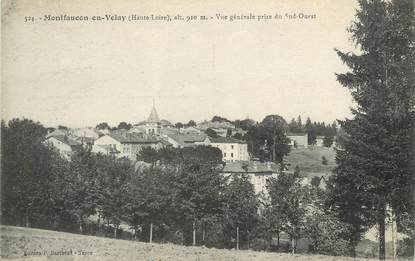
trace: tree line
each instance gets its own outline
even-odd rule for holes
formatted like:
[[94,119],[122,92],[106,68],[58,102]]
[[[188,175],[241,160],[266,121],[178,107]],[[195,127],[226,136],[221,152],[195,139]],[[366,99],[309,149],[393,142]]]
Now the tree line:
[[324,136],[324,146],[330,147],[332,143],[334,138],[337,134],[338,127],[336,121],[331,124],[327,124],[324,122],[312,122],[310,118],[311,117],[307,117],[305,125],[302,122],[301,116],[298,116],[297,119],[293,118],[288,125],[288,128],[291,133],[306,133],[308,136],[308,145],[315,145],[317,136]]
[[[132,237],[145,241],[173,242],[183,244],[201,244],[213,247],[271,249],[276,246],[295,252],[299,239],[307,238],[310,243],[309,252],[337,255],[356,255],[356,248],[364,232],[375,225],[379,232],[378,258],[385,259],[385,231],[387,219],[395,220],[398,231],[407,235],[406,244],[394,251],[413,255],[415,232],[415,201],[414,158],[415,86],[414,3],[410,0],[360,0],[355,20],[348,30],[360,54],[335,51],[350,70],[337,76],[337,80],[350,91],[356,105],[352,110],[352,117],[339,122],[343,134],[338,140],[340,145],[336,152],[336,167],[327,182],[327,191],[320,190],[316,179],[309,185],[303,185],[299,168],[293,173],[280,172],[277,178],[271,178],[267,183],[268,195],[256,195],[247,175],[226,178],[220,174],[221,152],[211,147],[188,148],[177,150],[146,151],[142,156],[149,166],[141,167],[133,164],[126,159],[119,159],[82,150],[74,154],[71,161],[65,161],[53,150],[42,143],[47,130],[40,124],[26,119],[15,119],[1,125],[2,166],[1,191],[2,224],[8,224],[120,237],[124,234],[122,225],[126,224],[133,230]],[[269,115],[260,123],[255,124],[249,128],[246,138],[250,152],[258,159],[283,163],[283,156],[290,152],[285,135],[288,125],[279,115]],[[297,121],[291,123],[291,128],[303,126]],[[328,131],[327,125],[320,125],[321,130]]]
[[63,159],[56,150],[42,143],[47,131],[41,124],[27,119],[14,119],[6,123],[2,122],[2,178],[1,182],[2,224],[42,228],[149,242],[169,242],[188,245],[204,245],[210,247],[296,252],[298,240],[307,240],[309,247],[300,251],[336,255],[351,255],[355,246],[355,228],[340,216],[336,208],[332,208],[333,194],[320,189],[318,177],[305,186],[299,167],[293,173],[279,172],[277,176],[268,180],[266,185],[268,194],[256,194],[249,175],[224,176],[221,172],[223,166],[221,150],[205,146],[177,149],[167,148],[156,150],[149,148],[143,149],[140,155],[140,165],[127,159],[92,153],[87,149],[76,150],[70,161]]
[[[329,238],[330,228],[325,232],[318,231],[318,235],[309,229],[311,222],[318,223],[314,211],[329,211],[317,203],[323,200],[323,191],[316,186],[302,186],[299,169],[293,174],[281,173],[267,183],[269,195],[256,194],[249,176],[244,174],[227,177],[220,172],[223,166],[221,150],[206,146],[178,149],[143,149],[139,159],[146,163],[136,164],[127,159],[92,153],[87,149],[78,149],[69,161],[62,158],[55,149],[43,143],[47,130],[40,124],[27,119],[14,119],[6,123],[2,121],[2,165],[1,190],[2,224],[42,228],[79,233],[154,242],[170,242],[188,245],[204,245],[209,247],[268,250],[295,251],[297,239],[303,238],[315,238],[311,252],[333,254],[348,254],[347,240],[338,238]],[[340,221],[332,215],[330,221],[342,228]],[[286,234],[283,245],[279,239],[281,234]],[[277,236],[277,243],[272,243]]]

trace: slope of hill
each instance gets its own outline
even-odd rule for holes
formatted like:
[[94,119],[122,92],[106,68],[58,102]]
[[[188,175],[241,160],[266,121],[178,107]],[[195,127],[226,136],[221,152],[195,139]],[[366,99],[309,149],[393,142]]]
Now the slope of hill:
[[[314,147],[306,149],[304,148],[292,149],[290,153],[286,158],[287,161],[290,165],[290,170],[294,170],[295,166],[299,166],[302,174],[306,174],[323,175],[331,172],[332,169],[336,166],[335,161],[335,150],[331,148],[321,147]],[[327,165],[322,165],[322,159],[323,155],[327,160]]]
[[44,230],[5,226],[0,226],[1,236],[1,257],[5,259],[38,260],[158,260],[218,260],[285,260],[290,261],[321,260],[325,261],[334,260],[354,261],[368,259],[354,259],[346,257],[336,257],[317,255],[295,255],[276,253],[258,252],[242,250],[241,251],[217,249],[211,249],[203,247],[188,247],[170,244],[151,244],[147,243],[123,240],[119,240]]

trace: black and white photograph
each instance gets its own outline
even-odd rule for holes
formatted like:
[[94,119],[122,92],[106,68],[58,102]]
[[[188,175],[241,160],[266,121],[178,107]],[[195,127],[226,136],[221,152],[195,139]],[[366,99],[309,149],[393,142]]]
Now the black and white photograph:
[[411,0],[191,0],[1,0],[1,178],[0,247],[1,259],[30,261],[63,260],[240,261],[302,261],[415,260],[415,2]]

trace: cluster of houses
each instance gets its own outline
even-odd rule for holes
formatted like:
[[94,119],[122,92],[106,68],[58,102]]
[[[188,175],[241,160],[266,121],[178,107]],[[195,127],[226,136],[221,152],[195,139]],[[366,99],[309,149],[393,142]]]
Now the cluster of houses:
[[[203,122],[194,127],[190,127],[176,128],[167,121],[159,119],[156,109],[154,105],[150,114],[146,121],[141,122],[128,130],[120,129],[113,131],[106,129],[102,130],[98,130],[94,128],[82,128],[66,130],[59,129],[55,130],[47,135],[45,142],[58,150],[63,156],[69,160],[73,152],[82,146],[90,148],[93,153],[100,153],[117,157],[127,157],[135,162],[141,150],[148,147],[159,149],[168,147],[179,148],[201,146],[212,146],[220,149],[222,153],[223,159],[226,163],[222,171],[224,175],[232,175],[244,173],[250,176],[252,182],[257,193],[265,192],[265,185],[268,178],[276,176],[280,168],[277,164],[270,162],[251,161],[248,152],[247,144],[245,141],[226,136],[229,128],[235,133],[245,134],[243,130],[238,130],[235,126],[228,122]],[[292,147],[308,147],[307,134],[296,134],[294,135],[288,135],[292,143]],[[205,134],[205,130],[209,128],[217,133],[219,137],[213,138]]]

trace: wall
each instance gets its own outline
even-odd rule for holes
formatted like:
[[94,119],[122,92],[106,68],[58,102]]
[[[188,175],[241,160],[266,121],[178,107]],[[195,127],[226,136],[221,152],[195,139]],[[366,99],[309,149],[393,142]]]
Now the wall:
[[70,159],[71,156],[73,151],[72,150],[71,146],[67,145],[69,144],[64,143],[53,137],[51,137],[45,141],[45,145],[46,144],[50,146],[53,146],[61,155],[67,159]]
[[301,147],[308,148],[308,135],[306,134],[307,135],[297,136],[287,136],[291,141],[291,146],[294,146],[293,142],[294,143],[296,143],[297,147]]
[[247,144],[237,143],[213,143],[212,141],[211,146],[219,148],[222,152],[224,162],[225,161],[231,162],[236,161],[246,161],[250,159],[248,157]]

